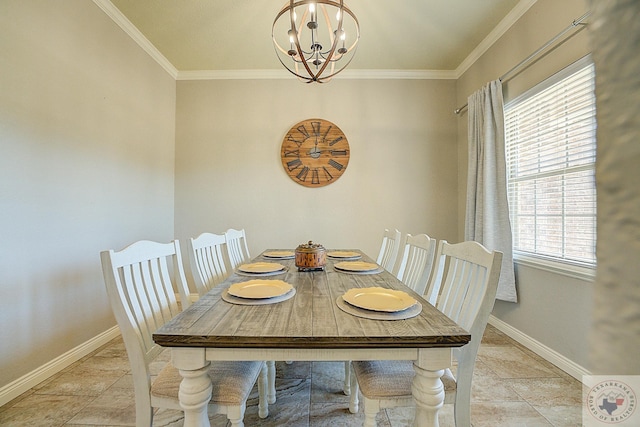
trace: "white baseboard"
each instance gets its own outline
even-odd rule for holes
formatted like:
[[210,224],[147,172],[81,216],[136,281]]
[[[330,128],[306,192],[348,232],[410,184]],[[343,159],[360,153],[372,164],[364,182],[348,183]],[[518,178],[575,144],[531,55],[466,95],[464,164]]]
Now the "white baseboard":
[[50,361],[29,373],[0,388],[0,406],[2,406],[65,368],[120,335],[119,327],[115,326],[74,348],[60,356]]
[[489,323],[508,336],[543,358],[556,366],[577,380],[582,382],[583,375],[592,375],[588,370],[552,349],[548,347],[505,322],[490,314]]

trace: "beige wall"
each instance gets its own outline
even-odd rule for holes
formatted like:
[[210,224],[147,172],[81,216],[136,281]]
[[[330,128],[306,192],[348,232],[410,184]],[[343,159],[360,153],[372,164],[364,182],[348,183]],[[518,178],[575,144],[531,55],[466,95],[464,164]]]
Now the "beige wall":
[[175,81],[92,2],[82,0],[60,2],[42,1],[2,0],[0,6],[0,344],[0,388],[105,331],[115,324],[105,292],[99,258],[100,250],[119,248],[137,239],[170,240],[173,236],[173,215]]
[[[590,328],[591,306],[593,283],[516,264],[516,278],[519,303],[513,304],[497,300],[493,313],[498,318],[583,367],[588,365],[586,337]],[[547,42],[588,10],[583,0],[538,0],[525,15],[488,50],[457,82],[457,106],[465,104],[468,96],[487,82],[498,78]],[[525,70],[512,76],[503,86],[507,101],[511,99],[590,52],[587,31],[580,31],[562,45],[540,58]],[[467,151],[467,113],[462,113],[458,120],[459,216],[460,234],[463,230],[465,206]]]
[[[251,253],[255,255],[269,247],[295,248],[298,244],[313,240],[331,248],[360,248],[373,257],[377,255],[384,228],[396,227],[404,233],[427,233],[439,239],[457,240],[456,207],[457,176],[456,117],[451,114],[454,105],[455,80],[354,80],[334,79],[330,84],[307,85],[294,80],[239,80],[179,81],[177,88],[176,149],[176,237],[187,238],[205,231],[221,232],[230,227],[246,229]],[[306,188],[294,182],[286,175],[280,160],[281,142],[288,129],[299,121],[314,117],[326,119],[336,124],[346,133],[351,149],[350,163],[339,181],[322,188]]]

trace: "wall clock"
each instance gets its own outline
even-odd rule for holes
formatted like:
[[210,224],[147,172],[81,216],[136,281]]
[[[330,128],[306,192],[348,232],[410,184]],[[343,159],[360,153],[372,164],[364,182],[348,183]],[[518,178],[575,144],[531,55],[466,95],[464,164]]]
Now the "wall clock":
[[321,119],[307,119],[296,124],[289,129],[283,140],[281,148],[281,160],[285,171],[291,179],[301,185],[308,187],[321,187],[332,183],[341,177],[347,168],[350,156],[350,148],[346,137],[339,127],[329,121]]

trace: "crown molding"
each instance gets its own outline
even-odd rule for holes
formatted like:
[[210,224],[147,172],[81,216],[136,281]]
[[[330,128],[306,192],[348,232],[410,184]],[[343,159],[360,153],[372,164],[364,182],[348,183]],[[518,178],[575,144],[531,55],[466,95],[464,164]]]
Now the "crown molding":
[[518,19],[524,15],[538,0],[521,0],[500,22],[489,34],[454,71],[455,79],[459,78],[501,37],[516,23]]
[[247,69],[245,70],[204,70],[182,71],[178,71],[176,80],[235,80],[258,79],[284,79],[295,78],[294,76],[283,69],[259,69],[251,70]]
[[[285,70],[268,69],[248,70],[210,70],[178,71],[163,54],[108,0],[92,0],[103,11],[171,76],[177,80],[232,80],[255,79],[296,79],[293,75]],[[535,4],[537,0],[521,0],[516,6],[488,35],[455,70],[434,70],[348,69],[333,77],[337,79],[406,79],[419,80],[442,79],[458,79],[523,15]]]
[[[256,70],[210,70],[188,71],[178,71],[176,80],[233,80],[254,79],[258,80],[267,79],[296,79],[296,77],[285,70],[265,69],[258,69]],[[348,69],[332,78],[337,79],[407,79],[418,80],[441,79],[456,79],[456,73],[452,70],[382,70]]]
[[441,79],[455,79],[455,73],[451,70],[408,70],[386,69],[349,69],[342,72],[335,77],[337,79],[403,79],[418,80]]
[[108,0],[92,0],[106,14],[150,56],[170,75],[175,79],[177,79],[178,71],[169,61],[118,9]]

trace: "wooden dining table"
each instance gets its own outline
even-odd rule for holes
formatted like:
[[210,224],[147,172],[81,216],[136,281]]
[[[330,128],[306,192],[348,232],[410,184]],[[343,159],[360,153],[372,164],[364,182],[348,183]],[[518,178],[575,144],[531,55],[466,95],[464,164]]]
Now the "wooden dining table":
[[[462,346],[470,341],[470,334],[389,273],[381,268],[373,273],[354,273],[338,270],[335,265],[339,260],[328,257],[324,269],[315,271],[298,271],[294,259],[268,259],[263,256],[266,251],[252,261],[281,263],[285,268],[282,272],[263,278],[286,281],[296,290],[291,298],[273,304],[247,305],[231,303],[223,298],[231,285],[254,279],[237,271],[153,334],[154,341],[161,346],[171,348],[172,362],[183,377],[180,389],[180,402],[185,414],[184,423],[186,427],[209,426],[207,406],[211,393],[211,384],[206,368],[211,361],[338,361],[361,360],[413,360],[415,373],[412,390],[416,406],[414,426],[438,426],[438,411],[444,404],[444,389],[440,377],[451,364],[453,348]],[[350,289],[373,287],[403,291],[423,306],[415,317],[399,320],[376,320],[349,313],[339,307],[341,297]],[[375,262],[363,253],[360,261]]]

